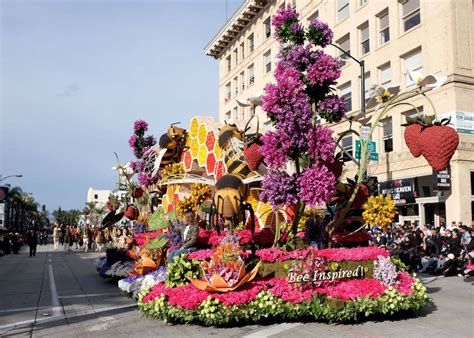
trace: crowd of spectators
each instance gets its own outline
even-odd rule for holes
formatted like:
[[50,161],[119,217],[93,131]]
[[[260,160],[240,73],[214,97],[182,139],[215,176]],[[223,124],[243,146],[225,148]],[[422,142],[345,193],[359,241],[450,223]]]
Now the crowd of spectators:
[[443,222],[437,227],[413,223],[404,225],[398,224],[393,224],[389,231],[385,233],[376,228],[372,229],[372,234],[373,238],[372,245],[388,248],[392,255],[397,255],[403,263],[409,267],[411,271],[426,273],[437,275],[470,277],[474,276],[474,272],[472,268],[474,264],[474,241],[472,241],[472,227],[453,222],[446,226]]

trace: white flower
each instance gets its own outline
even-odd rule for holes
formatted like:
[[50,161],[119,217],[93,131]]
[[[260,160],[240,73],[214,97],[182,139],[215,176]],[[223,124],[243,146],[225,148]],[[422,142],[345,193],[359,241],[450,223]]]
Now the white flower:
[[369,90],[369,94],[370,98],[366,105],[366,109],[370,109],[376,106],[375,110],[378,110],[378,106],[383,103],[388,101],[392,97],[396,95],[400,92],[400,87],[399,85],[386,88],[380,85],[373,84]]
[[422,87],[426,86],[432,88],[432,89],[436,89],[438,88],[446,82],[447,78],[446,76],[437,77],[437,76],[433,74],[423,75],[422,73],[409,70],[408,74],[411,80],[417,84],[417,86]]
[[129,179],[131,179],[132,178],[134,174],[134,170],[133,170],[130,165],[132,164],[129,162],[128,162],[124,165],[120,164],[116,166],[112,167],[112,170],[116,170],[118,171],[120,176],[125,176]]

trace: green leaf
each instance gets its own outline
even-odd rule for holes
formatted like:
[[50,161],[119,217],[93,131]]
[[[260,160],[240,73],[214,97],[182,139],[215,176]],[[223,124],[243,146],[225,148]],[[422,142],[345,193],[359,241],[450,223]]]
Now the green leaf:
[[162,207],[159,207],[150,217],[148,221],[149,228],[152,230],[158,230],[167,228],[169,223],[168,219],[165,218],[165,215]]
[[168,242],[168,241],[164,236],[164,234],[160,235],[155,238],[146,245],[145,248],[149,250],[156,250],[164,247]]

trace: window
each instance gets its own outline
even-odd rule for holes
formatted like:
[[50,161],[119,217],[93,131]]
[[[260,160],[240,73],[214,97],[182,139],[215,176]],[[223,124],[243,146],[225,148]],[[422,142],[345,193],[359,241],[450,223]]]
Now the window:
[[340,96],[346,99],[346,109],[348,112],[352,110],[352,102],[351,98],[352,94],[351,89],[351,82],[349,82],[339,87],[340,92]]
[[225,102],[229,101],[231,98],[231,84],[230,82],[226,84],[225,93]]
[[420,9],[420,0],[405,0],[402,4],[402,19],[403,31],[407,31],[412,28],[420,24],[421,20]]
[[365,95],[365,103],[366,105],[369,99],[370,99],[369,95],[369,91],[371,83],[371,79],[370,72],[366,73],[365,73],[364,79]]
[[226,64],[227,72],[230,72],[231,70],[231,56],[229,55],[226,59]]
[[245,57],[245,48],[244,43],[243,41],[240,45],[241,61],[243,61]]
[[265,72],[266,73],[270,72],[272,68],[271,51],[271,49],[264,54],[264,58]]
[[382,86],[386,88],[390,86],[391,84],[392,75],[391,71],[391,67],[390,63],[387,63],[379,67],[380,83]]
[[392,119],[393,118],[389,117],[382,122],[383,126],[383,137],[384,153],[388,153],[393,151],[393,136],[392,123]]
[[244,121],[246,120],[246,107],[241,107],[241,120]]
[[98,194],[94,194],[94,199],[98,199]]
[[[338,46],[343,50],[349,54],[350,54],[350,34],[348,33],[337,41]],[[339,56],[341,60],[343,65],[344,65],[349,61],[349,57],[343,53],[339,50]]]
[[225,120],[228,121],[231,119],[231,111],[227,111],[225,114]]
[[368,0],[359,0],[359,5],[360,7],[368,3]]
[[239,92],[238,79],[236,76],[233,80],[234,91],[234,95],[235,97],[238,96]]
[[236,48],[233,53],[234,63],[234,65],[238,65],[238,49]]
[[[413,118],[414,118],[418,115],[417,110],[413,109],[411,109],[401,114],[405,116],[405,121],[402,120],[403,124],[406,120],[406,117]],[[423,115],[423,106],[420,106],[418,107],[417,108],[420,115]]]
[[235,122],[238,118],[238,107],[234,107],[233,110],[232,114],[232,118]]
[[253,85],[255,81],[254,76],[254,66],[252,63],[247,69],[249,85],[249,87]]
[[310,17],[309,15],[308,22],[309,23],[310,23],[314,20],[319,18],[319,10],[316,10]]
[[265,38],[270,38],[271,36],[271,21],[269,16],[264,22],[264,34]]
[[390,40],[389,19],[389,14],[388,9],[383,10],[378,16],[379,34],[379,44],[382,45],[389,41]]
[[248,44],[249,54],[253,52],[254,50],[254,34],[252,34],[247,38]]
[[416,83],[410,79],[408,72],[410,70],[416,72],[422,72],[422,61],[421,48],[417,48],[417,49],[407,54],[403,57],[402,56],[403,64],[403,80],[406,87],[412,86]]
[[349,155],[353,156],[353,152],[352,135],[346,135],[348,136],[344,136],[341,141],[341,145],[344,150],[342,159],[343,159],[344,162],[350,161],[351,159],[348,155],[347,157],[346,151]]
[[243,70],[240,74],[240,79],[241,89],[242,91],[245,90],[245,76]]
[[340,21],[344,19],[349,16],[349,0],[337,0],[337,21]]
[[361,52],[361,56],[367,54],[370,50],[369,33],[369,29],[368,22],[363,23],[359,28]]

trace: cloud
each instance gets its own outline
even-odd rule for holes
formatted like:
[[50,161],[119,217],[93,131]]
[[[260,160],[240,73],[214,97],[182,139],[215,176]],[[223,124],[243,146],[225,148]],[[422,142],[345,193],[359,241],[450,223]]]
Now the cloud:
[[80,91],[80,87],[76,84],[74,83],[66,86],[62,91],[57,94],[58,97],[69,97],[75,95]]

